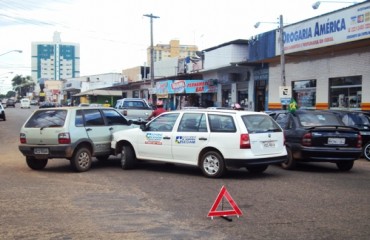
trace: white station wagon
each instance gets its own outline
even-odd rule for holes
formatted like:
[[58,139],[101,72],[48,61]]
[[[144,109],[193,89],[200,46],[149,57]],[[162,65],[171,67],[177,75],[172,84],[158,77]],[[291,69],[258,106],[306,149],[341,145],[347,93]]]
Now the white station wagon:
[[139,128],[113,132],[113,140],[111,145],[116,155],[121,154],[121,165],[123,169],[133,169],[139,160],[149,160],[170,163],[186,164],[200,167],[204,175],[211,178],[221,177],[229,167],[238,168],[245,167],[249,171],[255,173],[261,173],[266,170],[269,164],[276,164],[286,161],[287,154],[284,142],[284,135],[280,126],[267,114],[260,112],[255,112],[232,110],[194,109],[166,112]]

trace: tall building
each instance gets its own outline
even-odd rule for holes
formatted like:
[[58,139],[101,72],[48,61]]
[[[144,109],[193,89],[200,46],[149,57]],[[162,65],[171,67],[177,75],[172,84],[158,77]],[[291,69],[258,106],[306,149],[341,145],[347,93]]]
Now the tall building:
[[[156,62],[169,58],[173,58],[175,57],[180,59],[183,58],[195,56],[196,51],[198,51],[198,47],[195,45],[180,45],[180,41],[178,40],[171,40],[169,44],[158,44],[154,46],[153,47],[153,56],[154,62]],[[148,47],[147,50],[147,58],[148,66],[150,66],[150,47]]]
[[46,80],[61,80],[69,78],[79,77],[80,73],[80,51],[79,44],[73,43],[62,43],[59,32],[54,32],[53,42],[32,42],[32,77],[36,82],[37,87],[43,88],[42,86]]

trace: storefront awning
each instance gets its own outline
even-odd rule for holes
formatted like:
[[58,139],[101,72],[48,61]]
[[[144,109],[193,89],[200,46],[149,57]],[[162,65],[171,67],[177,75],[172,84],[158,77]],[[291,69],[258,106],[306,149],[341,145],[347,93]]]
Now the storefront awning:
[[74,96],[84,96],[88,95],[101,96],[122,96],[122,91],[116,90],[99,90],[93,89],[95,90],[90,90],[73,95]]

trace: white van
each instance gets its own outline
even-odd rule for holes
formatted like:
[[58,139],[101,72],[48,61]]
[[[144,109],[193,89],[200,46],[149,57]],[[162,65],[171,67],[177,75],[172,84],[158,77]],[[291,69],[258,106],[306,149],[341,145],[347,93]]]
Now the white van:
[[20,100],[20,107],[23,108],[30,108],[30,100],[28,98],[24,98]]

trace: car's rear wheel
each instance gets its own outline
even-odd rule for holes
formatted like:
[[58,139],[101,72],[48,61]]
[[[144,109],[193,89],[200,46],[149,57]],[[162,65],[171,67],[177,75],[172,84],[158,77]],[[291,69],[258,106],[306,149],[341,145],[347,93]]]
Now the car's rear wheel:
[[342,171],[347,171],[351,170],[354,164],[354,161],[340,161],[342,162],[337,162],[336,164],[339,170]]
[[121,165],[122,169],[126,170],[134,168],[136,163],[136,158],[134,150],[131,146],[123,146],[121,152]]
[[281,167],[284,169],[290,170],[295,168],[296,164],[296,162],[293,156],[292,150],[289,148],[287,148],[287,158],[285,162],[281,163]]
[[370,142],[367,142],[364,147],[363,150],[363,156],[364,156],[366,160],[370,161]]
[[40,170],[44,169],[48,162],[48,159],[37,159],[33,157],[26,157],[26,162],[29,168],[33,169],[34,170]]
[[89,149],[85,147],[80,147],[82,148],[77,149],[74,154],[71,160],[71,166],[73,169],[74,170],[78,172],[83,172],[87,171],[91,168],[92,162],[92,158],[91,153]]
[[220,177],[225,173],[226,169],[224,161],[224,158],[218,152],[214,151],[209,151],[204,154],[201,158],[200,166],[203,173],[206,177],[212,178],[216,178]]
[[264,172],[268,167],[268,165],[258,165],[256,166],[247,166],[246,169],[250,172],[254,174],[256,174]]

